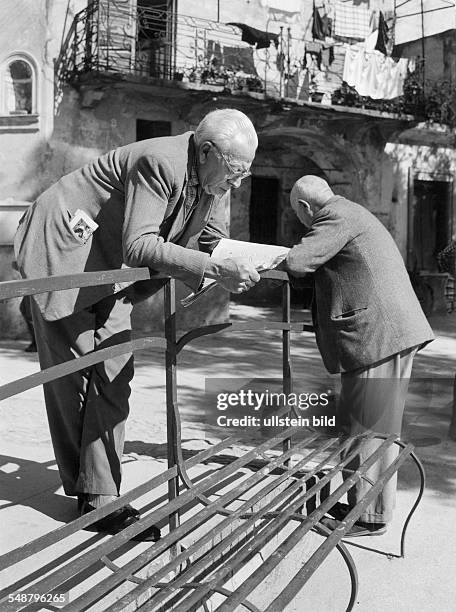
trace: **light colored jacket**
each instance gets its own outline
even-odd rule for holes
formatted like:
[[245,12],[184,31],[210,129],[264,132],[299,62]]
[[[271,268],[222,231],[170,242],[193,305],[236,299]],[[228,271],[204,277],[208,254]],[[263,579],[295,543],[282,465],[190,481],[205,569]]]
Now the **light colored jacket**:
[[363,207],[340,196],[334,196],[315,215],[309,232],[302,238],[301,242],[290,250],[286,262],[286,268],[291,275],[299,277],[314,272],[315,289],[314,300],[314,320],[317,343],[327,370],[331,373],[349,371],[368,366],[408,348],[427,343],[432,340],[434,336],[413,289],[401,255],[391,235],[377,218]]
[[[15,252],[19,270],[25,278],[32,278],[129,267],[148,267],[154,271],[170,275],[181,280],[194,290],[200,286],[209,254],[222,236],[227,236],[223,201],[202,192],[196,206],[192,207],[192,199],[185,196],[195,153],[192,132],[183,135],[145,140],[110,151],[87,165],[65,176],[42,194],[21,219],[15,239]],[[104,285],[35,295],[35,299],[45,319],[52,320],[62,318],[82,309],[115,292],[119,288],[114,285]],[[77,209],[84,210],[99,226],[85,245],[73,232],[69,225],[70,219]],[[147,297],[159,289],[162,283],[152,280],[141,282],[141,298]]]

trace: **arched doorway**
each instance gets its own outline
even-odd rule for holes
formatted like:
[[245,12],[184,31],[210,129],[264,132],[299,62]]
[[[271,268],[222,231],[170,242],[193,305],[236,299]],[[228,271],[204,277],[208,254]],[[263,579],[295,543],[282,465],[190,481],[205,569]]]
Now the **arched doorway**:
[[[259,145],[252,168],[252,176],[243,182],[240,188],[231,192],[230,221],[230,236],[235,239],[268,244],[277,244],[291,247],[300,240],[305,230],[290,207],[289,195],[294,182],[302,176],[308,174],[314,174],[328,180],[325,170],[303,152],[303,139],[296,136],[296,129],[291,133],[259,134]],[[269,281],[265,281],[237,299],[249,303],[271,304],[280,300],[280,288],[275,287]],[[293,292],[294,301],[305,304],[308,300],[308,291]]]

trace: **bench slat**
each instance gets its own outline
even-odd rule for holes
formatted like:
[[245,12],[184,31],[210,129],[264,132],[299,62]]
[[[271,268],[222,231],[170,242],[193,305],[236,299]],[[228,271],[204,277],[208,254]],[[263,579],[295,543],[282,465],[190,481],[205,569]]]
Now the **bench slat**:
[[[263,507],[251,518],[246,521],[227,536],[212,549],[211,553],[200,559],[171,582],[168,587],[164,587],[150,599],[151,608],[147,603],[145,610],[154,609],[163,604],[166,597],[174,596],[176,589],[190,580],[194,581],[198,573],[206,569],[213,560],[238,539],[244,535],[247,529],[254,526],[256,522],[269,512],[276,504],[278,500],[273,500]],[[294,500],[289,507],[289,512],[294,512],[316,493],[340,471],[342,467],[351,461],[357,455],[356,451],[352,451],[323,478],[314,486]],[[211,586],[201,586],[205,596],[210,593],[212,585],[222,586],[233,569],[233,565],[225,561],[223,565],[212,578]],[[148,586],[152,586],[160,575],[160,569],[134,590],[138,592]],[[280,530],[286,521],[286,512],[273,519],[273,525]],[[290,496],[302,487],[302,482],[297,481],[290,486],[285,493]],[[236,561],[242,563],[251,552],[251,548],[244,548],[243,555],[238,551]],[[192,606],[201,601],[195,593],[185,601],[185,605]],[[267,533],[261,540],[256,532],[255,546],[261,541],[260,549],[269,539],[271,534]],[[322,465],[326,463],[325,458],[321,464],[309,472],[309,477],[322,469]],[[110,607],[108,612],[120,612],[121,608],[114,606]],[[393,440],[382,443],[381,449],[387,448]],[[350,476],[356,482],[361,476],[361,471],[358,475]],[[380,448],[376,452],[376,457],[382,453]],[[175,608],[181,612],[185,612],[185,608]],[[344,447],[349,444],[349,440],[345,440]],[[314,523],[318,522],[320,518],[315,518]],[[340,446],[335,453],[340,452]],[[334,503],[335,499],[329,506],[330,508]],[[326,513],[325,509],[320,517]],[[336,499],[342,496],[342,492]]]
[[[290,472],[274,479],[277,483],[273,482],[251,498],[244,502],[242,506],[235,511],[232,516],[226,518],[208,533],[175,558],[172,563],[162,567],[144,582],[107,609],[111,612],[117,612],[121,611],[154,583],[158,583],[163,578],[175,567],[182,564],[193,552],[211,540],[227,526],[231,524],[235,518],[240,518],[250,508],[267,494],[275,489],[283,482],[303,469],[306,463],[314,458],[316,454],[336,443],[336,439],[328,439],[324,445],[320,446],[298,463],[290,468]],[[327,464],[328,456],[308,472],[303,480],[297,485],[293,485],[295,490],[299,490],[304,483]],[[160,550],[155,547],[153,551],[146,551],[142,554],[150,559]],[[128,564],[129,573],[132,573],[134,567],[138,565],[137,560],[134,560]],[[250,523],[238,527],[240,535],[249,528]],[[174,531],[165,537],[172,542],[175,538]],[[297,453],[301,450],[299,446],[291,451],[290,455]],[[338,447],[330,456],[334,457],[341,451]],[[259,513],[254,513],[255,521],[259,517]],[[278,501],[274,500],[270,505],[272,507]],[[285,461],[290,454],[286,452]],[[141,566],[145,564],[141,561]]]
[[[283,610],[295,597],[338,542],[342,539],[345,533],[350,529],[361,514],[380,492],[385,484],[401,466],[413,450],[413,446],[410,444],[400,452],[398,456],[393,462],[380,476],[373,486],[358,503],[356,507],[348,514],[344,521],[344,527],[340,530],[334,530],[326,539],[316,552],[312,555],[305,565],[301,568],[278,597],[269,605],[265,612],[275,612],[278,610]],[[219,608],[219,612],[222,612],[223,608]]]

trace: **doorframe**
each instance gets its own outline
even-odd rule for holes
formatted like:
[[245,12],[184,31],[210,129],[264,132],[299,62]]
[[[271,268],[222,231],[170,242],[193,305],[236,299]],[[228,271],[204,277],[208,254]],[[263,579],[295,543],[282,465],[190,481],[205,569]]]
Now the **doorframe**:
[[414,264],[413,260],[414,228],[415,210],[416,206],[414,192],[414,180],[434,182],[438,181],[450,183],[450,200],[451,234],[452,236],[456,228],[455,209],[454,205],[455,197],[455,183],[453,175],[448,172],[443,173],[436,171],[431,172],[412,167],[409,167],[408,171],[407,200],[408,211],[407,218],[407,268],[412,271]]

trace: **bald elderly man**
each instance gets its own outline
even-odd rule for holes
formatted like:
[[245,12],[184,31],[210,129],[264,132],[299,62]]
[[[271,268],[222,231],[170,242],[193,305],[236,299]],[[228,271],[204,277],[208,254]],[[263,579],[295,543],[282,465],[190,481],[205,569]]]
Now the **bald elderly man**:
[[[423,313],[412,287],[400,253],[392,237],[379,220],[364,207],[335,194],[324,180],[315,176],[304,176],[294,184],[290,197],[292,209],[308,231],[299,243],[289,251],[284,267],[294,277],[302,277],[313,272],[315,285],[313,311],[316,339],[326,368],[331,374],[341,373],[341,393],[336,418],[339,432],[345,437],[370,432],[400,435],[403,412],[414,354],[435,337]],[[391,479],[376,500],[369,506],[352,528],[349,536],[382,535],[391,519],[395,501],[396,481]],[[339,503],[331,511],[332,518],[323,519],[324,525],[334,529],[371,486],[362,480],[348,492],[348,505]],[[362,442],[353,441],[343,454],[342,458],[357,450],[356,459],[347,465],[347,469],[356,469],[382,443],[376,440]],[[385,462],[378,462],[366,473],[373,481],[396,453],[394,446]]]
[[[147,266],[153,271],[166,274],[182,281],[195,292],[205,278],[216,279],[221,286],[235,294],[244,291],[259,281],[259,275],[248,261],[240,259],[212,259],[209,255],[221,238],[227,235],[222,196],[248,176],[257,145],[255,129],[247,116],[234,108],[210,112],[194,131],[177,136],[145,140],[113,150],[63,178],[41,195],[22,218],[15,239],[16,260],[25,279],[100,270]],[[83,514],[108,503],[120,494],[122,457],[125,425],[129,410],[130,381],[133,376],[133,355],[123,355],[44,385],[45,401],[53,445],[65,494],[78,497],[79,512]],[[45,368],[130,339],[132,303],[151,295],[162,287],[163,282],[150,280],[127,287],[108,285],[35,295],[31,302],[41,368]],[[96,527],[101,531],[114,534],[138,520],[138,511],[129,505],[99,521]],[[157,534],[153,528],[137,539],[154,540]]]

